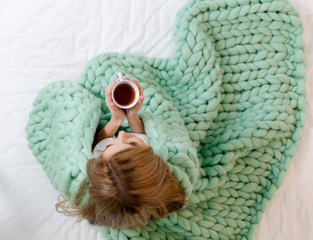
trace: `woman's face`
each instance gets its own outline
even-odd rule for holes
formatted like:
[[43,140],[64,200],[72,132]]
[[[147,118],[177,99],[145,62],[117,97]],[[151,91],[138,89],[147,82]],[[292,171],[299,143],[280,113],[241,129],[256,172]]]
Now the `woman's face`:
[[102,157],[102,159],[108,159],[117,153],[124,150],[135,147],[145,147],[146,145],[143,140],[136,136],[130,133],[126,133],[125,131],[120,131],[116,139],[115,139],[107,145],[103,152]]

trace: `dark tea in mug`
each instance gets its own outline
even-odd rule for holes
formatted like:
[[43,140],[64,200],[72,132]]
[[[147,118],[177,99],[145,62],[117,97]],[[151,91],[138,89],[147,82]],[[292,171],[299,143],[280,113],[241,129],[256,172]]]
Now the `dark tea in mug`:
[[113,94],[115,100],[119,105],[126,106],[132,103],[135,99],[135,91],[133,88],[133,87],[126,83],[122,83],[116,87]]

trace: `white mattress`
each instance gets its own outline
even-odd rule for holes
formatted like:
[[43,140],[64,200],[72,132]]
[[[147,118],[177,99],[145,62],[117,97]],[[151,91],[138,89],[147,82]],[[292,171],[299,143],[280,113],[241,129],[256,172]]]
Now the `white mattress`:
[[[164,0],[152,1],[138,0],[134,1],[126,0],[95,0],[91,1],[77,0],[64,0],[44,1],[40,0],[16,1],[0,0],[0,7],[0,165],[0,240],[64,240],[104,239],[84,221],[79,223],[73,218],[63,216],[56,212],[54,205],[57,201],[58,193],[49,182],[41,167],[28,149],[24,129],[32,103],[39,89],[53,81],[67,79],[76,81],[88,60],[99,54],[107,52],[124,52],[155,57],[172,57],[174,47],[172,31],[176,13],[187,0]],[[255,239],[260,240],[280,239],[284,240],[313,239],[313,189],[311,185],[313,181],[313,12],[313,4],[311,0],[292,0],[293,5],[300,11],[305,28],[304,36],[307,47],[306,55],[307,59],[307,118],[302,143],[281,187],[268,207],[258,228]]]

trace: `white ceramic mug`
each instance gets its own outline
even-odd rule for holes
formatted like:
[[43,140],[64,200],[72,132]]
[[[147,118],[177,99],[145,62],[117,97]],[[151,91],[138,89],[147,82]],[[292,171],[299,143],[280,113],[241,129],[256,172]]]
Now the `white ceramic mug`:
[[[135,83],[132,82],[128,80],[124,80],[122,79],[122,75],[121,73],[117,73],[117,77],[119,80],[114,86],[112,90],[112,97],[113,101],[118,107],[123,109],[127,109],[131,108],[135,106],[139,99],[139,90]],[[120,96],[121,98],[128,99],[128,97],[132,97],[131,96],[125,95],[126,93],[119,90],[119,85],[120,87],[120,89],[124,83],[125,84],[131,87],[131,88],[134,92],[134,93],[133,99],[130,103],[128,100],[128,103],[126,105],[120,104],[118,100],[119,96],[116,96],[117,92],[115,91],[119,91],[119,92],[124,94],[124,95],[125,96]],[[130,92],[130,95],[132,95],[133,93],[133,92]]]

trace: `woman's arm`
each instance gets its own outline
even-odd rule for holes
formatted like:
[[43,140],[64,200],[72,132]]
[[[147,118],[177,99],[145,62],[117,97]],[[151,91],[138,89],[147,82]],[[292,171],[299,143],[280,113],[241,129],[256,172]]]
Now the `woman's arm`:
[[113,137],[116,132],[125,119],[126,115],[124,111],[118,107],[116,105],[113,101],[112,96],[112,90],[114,86],[118,81],[118,79],[107,86],[105,90],[105,97],[106,105],[110,111],[112,115],[110,121],[106,124],[104,128],[103,128],[97,133],[96,133],[92,147],[94,147],[97,143],[106,138]]
[[96,134],[94,140],[93,146],[95,146],[97,143],[106,138],[113,137],[116,132],[123,121],[120,119],[114,119],[114,117],[112,117],[108,123],[98,132]]
[[133,115],[126,115],[130,128],[133,133],[138,133],[145,134],[145,132],[144,127],[142,122],[138,116],[139,115],[135,114]]

